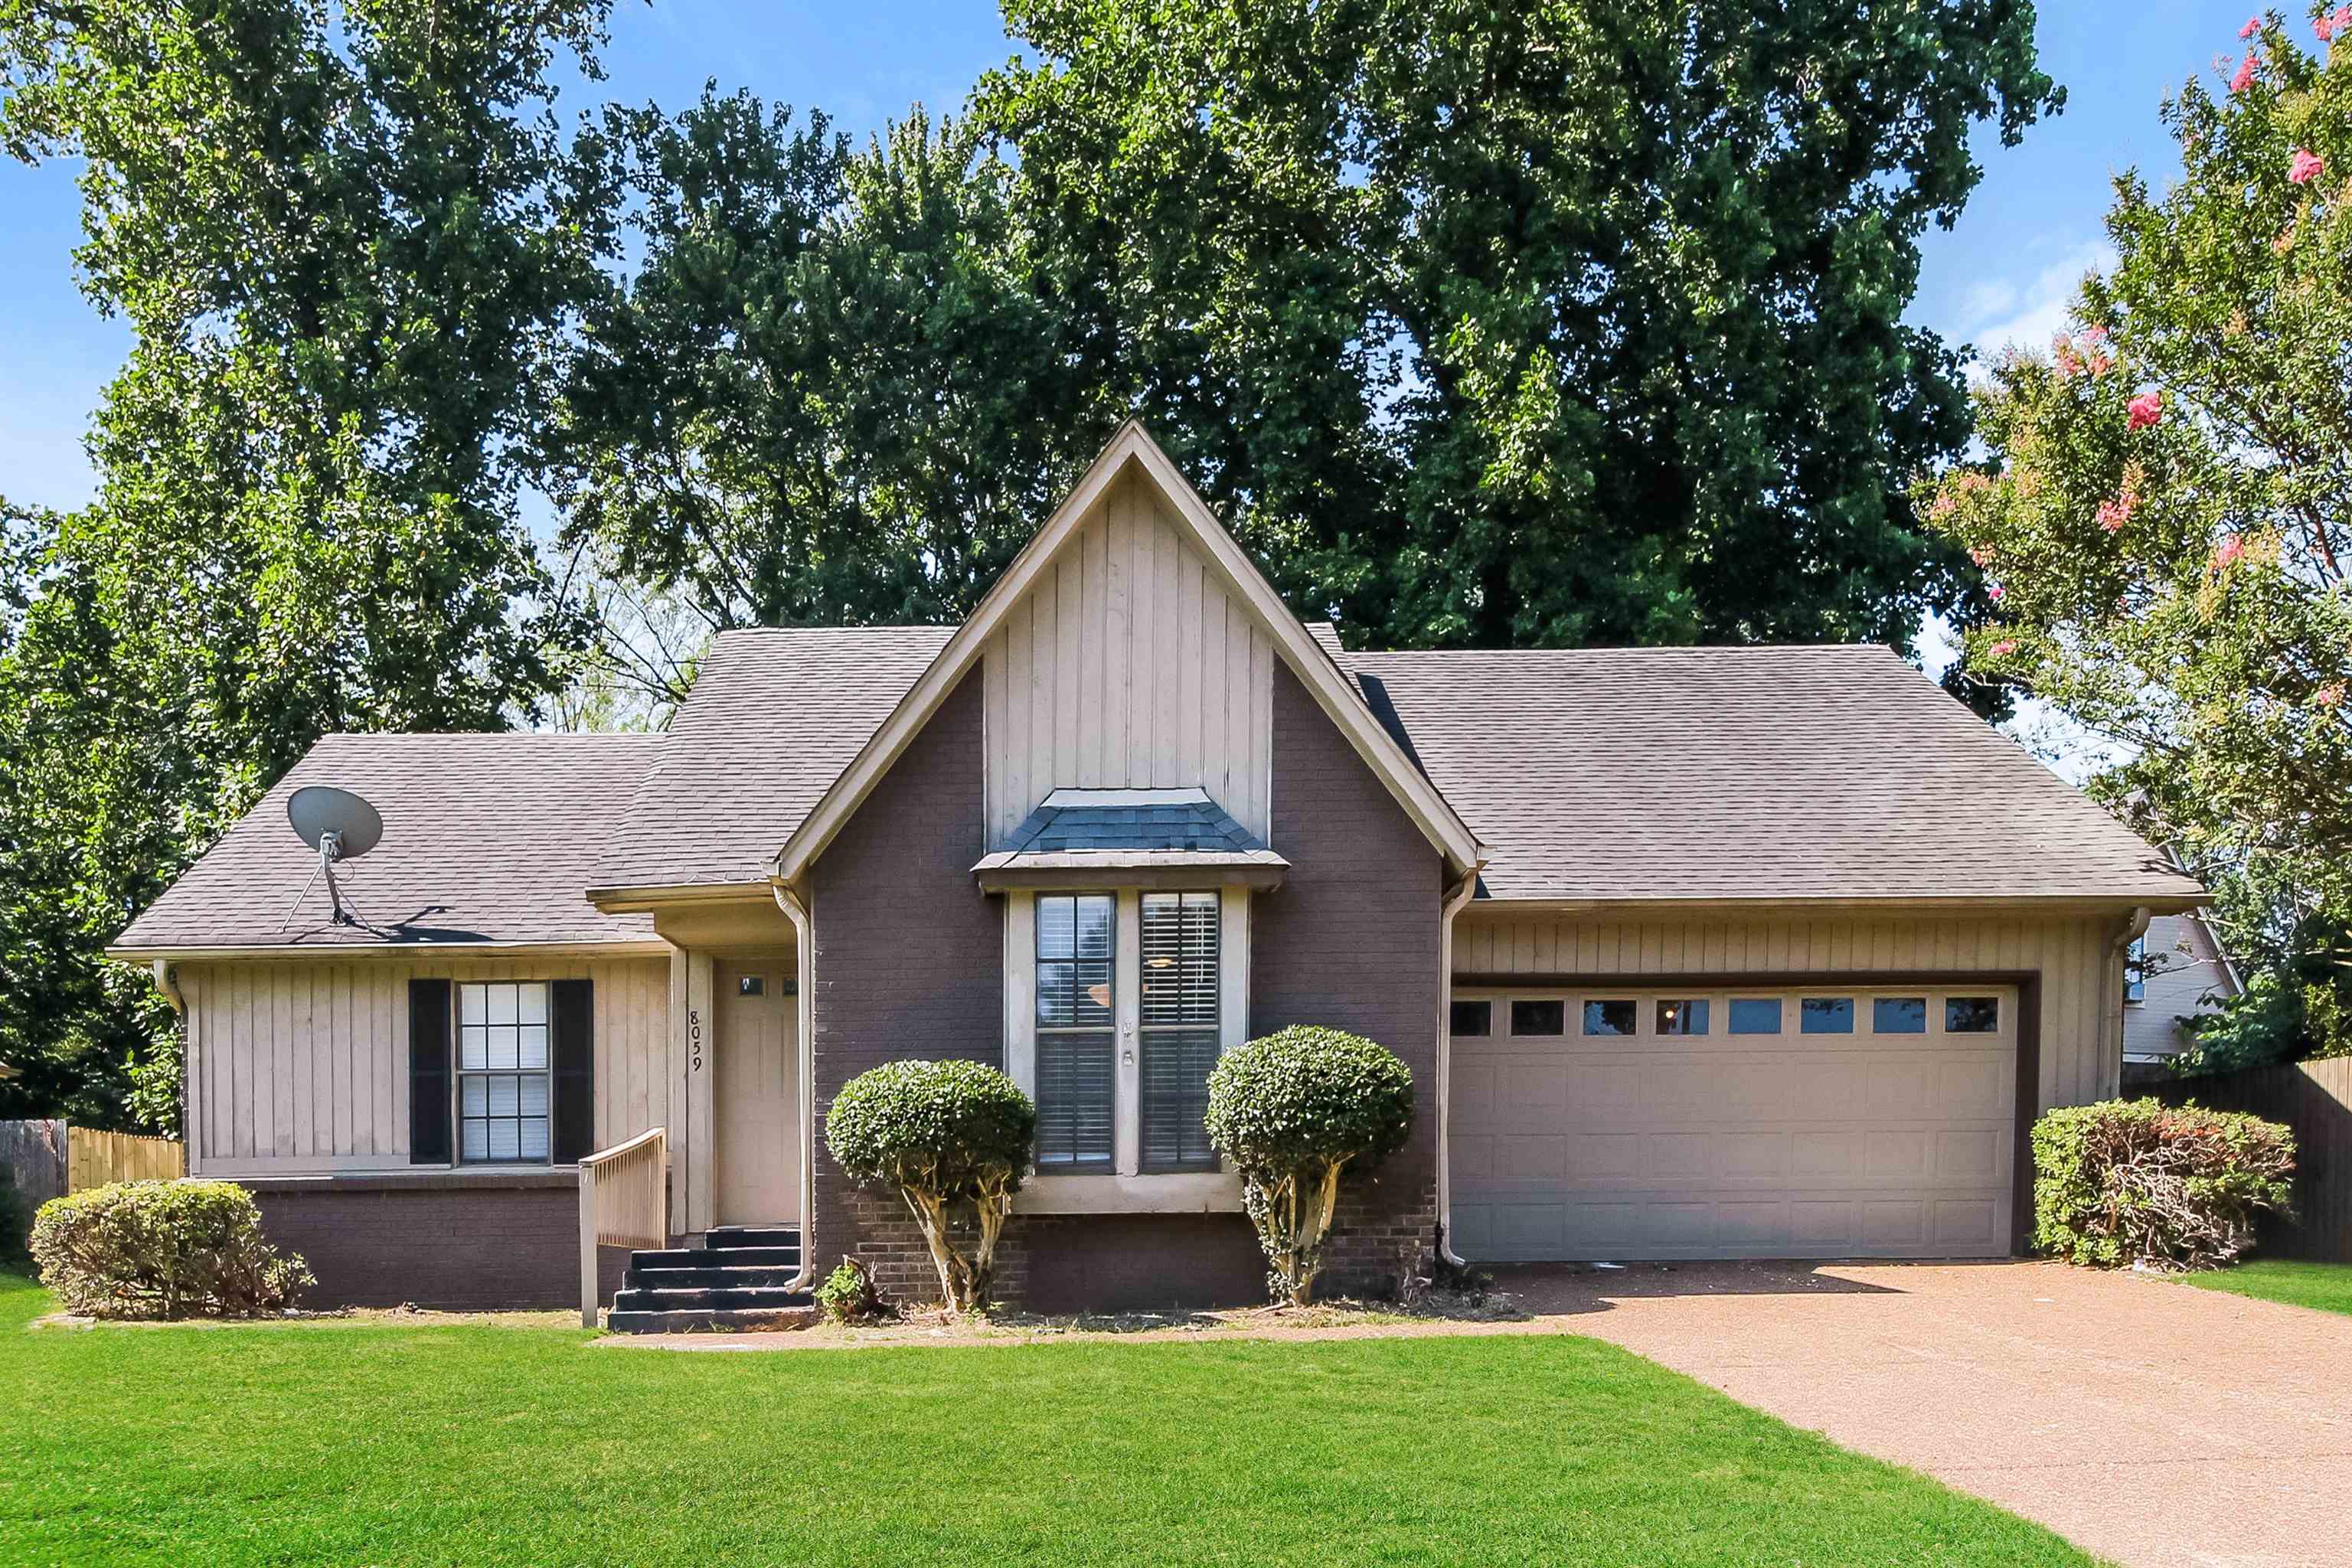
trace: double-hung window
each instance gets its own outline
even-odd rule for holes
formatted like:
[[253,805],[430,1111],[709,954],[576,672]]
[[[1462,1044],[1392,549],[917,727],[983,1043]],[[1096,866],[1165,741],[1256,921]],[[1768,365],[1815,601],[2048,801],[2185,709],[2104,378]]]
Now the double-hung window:
[[545,1163],[551,1159],[551,1113],[549,987],[545,982],[460,983],[458,992],[458,1069],[459,1151],[462,1163]]
[[1111,1169],[1115,1151],[1116,1070],[1117,900],[1110,893],[1039,894],[1035,900],[1035,1090],[1038,1169],[1045,1173]]
[[1218,1161],[1204,1131],[1207,1078],[1221,1050],[1220,894],[1212,892],[1147,892],[1140,899],[1140,1068],[1139,1169],[1146,1172],[1216,1169]]

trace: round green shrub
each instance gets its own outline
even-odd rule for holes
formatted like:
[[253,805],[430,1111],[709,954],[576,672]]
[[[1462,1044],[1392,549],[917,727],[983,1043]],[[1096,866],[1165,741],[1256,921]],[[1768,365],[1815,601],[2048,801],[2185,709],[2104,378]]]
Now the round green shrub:
[[110,1184],[44,1203],[35,1219],[30,1246],[43,1282],[70,1312],[103,1317],[259,1317],[283,1309],[314,1279],[299,1256],[280,1256],[264,1241],[259,1212],[249,1193],[231,1182],[145,1182]]
[[1014,1191],[1030,1161],[1035,1129],[1035,1109],[1018,1086],[999,1071],[978,1063],[959,1059],[943,1061],[903,1060],[886,1063],[850,1080],[834,1100],[825,1118],[827,1147],[853,1183],[864,1187],[914,1188],[932,1193],[944,1202],[971,1201],[998,1189]]
[[2152,1098],[2058,1109],[2043,1115],[2033,1127],[2035,1245],[2046,1254],[2083,1266],[2203,1268],[2231,1263],[2253,1244],[2257,1215],[2289,1209],[2295,1142],[2289,1128],[2251,1115],[2164,1105]]
[[1293,1026],[1225,1053],[1209,1076],[1205,1123],[1210,1141],[1244,1173],[1294,1172],[1311,1165],[1351,1160],[1375,1163],[1402,1148],[1411,1131],[1414,1105],[1412,1073],[1394,1053],[1370,1039],[1324,1026]]

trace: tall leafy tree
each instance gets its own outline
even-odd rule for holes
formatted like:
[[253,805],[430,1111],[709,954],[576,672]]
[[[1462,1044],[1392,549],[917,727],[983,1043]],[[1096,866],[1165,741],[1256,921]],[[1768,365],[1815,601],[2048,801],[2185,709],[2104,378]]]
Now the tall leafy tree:
[[566,541],[601,564],[612,666],[657,700],[680,695],[695,653],[710,631],[739,626],[955,621],[969,612],[1108,426],[1089,419],[1064,358],[1065,327],[1054,306],[1013,264],[1009,169],[982,153],[971,130],[916,113],[857,153],[817,114],[796,125],[793,110],[712,92],[674,120],[653,109],[612,110],[605,124],[614,187],[626,195],[642,259],[593,317],[571,376],[551,475],[568,512]]
[[2315,9],[2318,56],[2276,12],[2252,22],[2220,89],[2192,80],[2161,111],[2182,155],[2182,178],[2159,196],[2137,172],[2120,176],[2106,226],[2118,259],[2082,289],[2074,325],[2044,353],[2014,355],[1997,367],[1977,399],[1987,458],[1923,484],[1919,498],[1933,523],[1975,553],[1997,580],[2000,618],[1970,636],[1967,662],[1979,679],[2034,692],[2116,748],[2124,759],[2094,786],[2216,884],[2227,945],[2252,976],[2248,995],[2204,1023],[2202,1066],[2224,1067],[2311,1050],[2352,1051],[2352,12]]
[[133,329],[131,358],[108,389],[89,442],[100,486],[93,505],[45,525],[37,560],[18,564],[26,603],[0,679],[16,790],[5,845],[26,877],[0,919],[47,922],[0,931],[17,994],[0,1048],[20,1057],[144,1032],[150,1018],[98,969],[97,948],[326,729],[496,727],[535,710],[564,679],[560,652],[572,633],[519,511],[525,440],[547,417],[551,355],[570,315],[596,290],[595,258],[610,237],[596,187],[575,188],[571,150],[552,118],[553,72],[568,59],[593,73],[603,0],[0,0],[0,140],[20,159],[80,158],[86,239],[76,255],[87,295]]
[[1984,120],[2010,142],[2062,98],[2037,67],[2026,0],[1944,0],[1902,6],[1759,6],[1745,0],[1349,0],[1349,4],[1007,0],[1008,26],[1040,53],[987,77],[975,100],[982,124],[1019,153],[1021,243],[1076,321],[1076,376],[1159,426],[1299,602],[1337,607],[1363,641],[1443,646],[1872,637],[1908,647],[1926,610],[1980,616],[1969,563],[1918,526],[1905,489],[1913,470],[1959,452],[1969,426],[1957,356],[1931,333],[1904,324],[1926,224],[1952,222],[1979,175],[1967,137]]

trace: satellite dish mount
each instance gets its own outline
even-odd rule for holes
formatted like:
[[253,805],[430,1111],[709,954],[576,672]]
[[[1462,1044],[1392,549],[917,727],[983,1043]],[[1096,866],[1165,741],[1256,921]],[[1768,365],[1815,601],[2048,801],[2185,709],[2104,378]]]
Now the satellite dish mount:
[[334,870],[339,862],[362,856],[378,845],[383,837],[383,822],[374,806],[355,793],[329,786],[308,786],[295,791],[288,799],[288,816],[297,836],[315,851],[318,858],[310,877],[281,925],[281,931],[289,926],[313,888],[323,879],[330,896],[331,925],[381,931],[346,902]]

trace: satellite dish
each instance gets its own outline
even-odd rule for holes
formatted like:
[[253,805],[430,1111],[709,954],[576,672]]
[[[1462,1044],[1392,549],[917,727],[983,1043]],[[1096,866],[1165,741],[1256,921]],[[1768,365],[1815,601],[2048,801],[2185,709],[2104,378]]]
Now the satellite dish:
[[355,793],[330,786],[307,786],[295,791],[287,800],[288,817],[297,836],[317,854],[317,866],[279,929],[284,931],[314,885],[323,877],[330,892],[331,924],[376,930],[346,906],[333,868],[338,862],[365,854],[381,843],[383,825],[380,815],[372,804]]
[[332,858],[347,860],[363,855],[382,842],[383,822],[379,812],[362,795],[340,788],[314,785],[298,789],[288,798],[288,816],[297,836],[313,850],[324,849],[327,836],[333,835],[336,842]]

